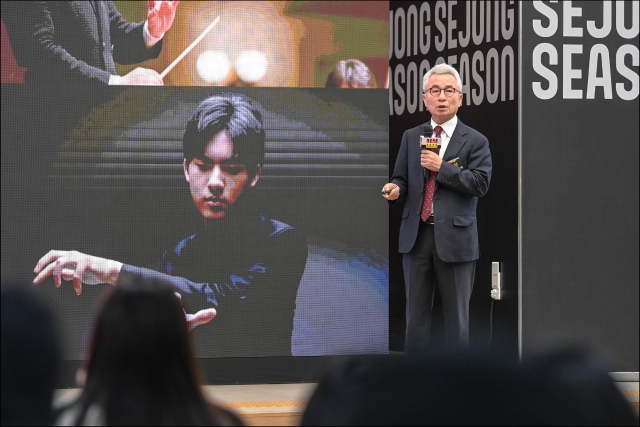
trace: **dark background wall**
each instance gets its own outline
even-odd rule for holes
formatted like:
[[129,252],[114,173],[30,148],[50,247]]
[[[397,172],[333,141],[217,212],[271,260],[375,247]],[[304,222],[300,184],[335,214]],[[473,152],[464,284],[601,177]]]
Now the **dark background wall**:
[[[458,69],[463,81],[464,101],[458,113],[459,120],[488,136],[493,160],[493,176],[488,194],[479,201],[477,212],[481,255],[477,263],[475,284],[471,300],[471,345],[485,349],[489,345],[491,297],[491,262],[497,261],[502,264],[504,291],[502,300],[495,302],[494,309],[492,349],[500,349],[517,359],[518,295],[517,291],[518,269],[518,146],[517,71],[518,4],[512,1],[492,2],[429,2],[391,2],[390,7],[390,126],[389,166],[392,173],[404,131],[428,121],[431,117],[422,104],[422,75],[436,63],[446,62]],[[403,206],[393,206],[390,210],[390,350],[403,350],[405,321],[404,281],[400,254],[398,254],[398,236]],[[434,327],[434,345],[438,343],[442,335],[441,306],[436,295]]]
[[638,1],[632,13],[632,2],[574,2],[538,2],[538,9],[530,2],[522,2],[522,345],[525,356],[551,345],[574,343],[595,349],[608,360],[613,371],[638,371],[639,351],[638,197],[639,86],[638,73]]

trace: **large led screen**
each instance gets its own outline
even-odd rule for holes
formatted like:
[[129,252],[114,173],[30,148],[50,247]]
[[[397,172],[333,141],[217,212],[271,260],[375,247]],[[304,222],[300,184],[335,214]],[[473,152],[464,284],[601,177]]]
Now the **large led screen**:
[[[83,1],[63,2],[2,1],[2,83],[21,83],[37,74],[49,74],[58,69],[57,62],[71,62],[60,78],[82,80],[83,65],[72,62],[75,58],[100,69],[100,55],[112,53],[115,67],[112,72],[123,76],[138,67],[154,70],[162,75],[164,86],[326,87],[336,85],[336,75],[340,76],[350,84],[368,88],[384,87],[388,71],[389,1],[183,1],[177,7],[173,23],[153,52],[147,53],[136,51],[135,42],[142,41],[142,29],[124,25],[144,22],[148,15],[148,2],[137,1],[91,2]],[[162,2],[156,0],[154,8],[159,8]],[[116,13],[123,19],[113,19]]]
[[[64,130],[67,115],[56,111],[56,103],[41,104],[37,96],[29,97],[24,85],[2,86],[2,272],[33,281],[36,262],[50,250],[74,251],[124,263],[124,272],[168,277],[181,294],[187,313],[212,307],[219,311],[215,319],[192,330],[198,357],[288,356],[383,353],[388,351],[388,208],[378,193],[388,178],[388,115],[386,90],[254,88],[167,88],[133,87],[110,90],[101,103],[88,108],[86,104],[58,106],[60,110],[74,111],[79,120]],[[66,360],[83,358],[97,303],[109,284],[84,285],[79,296],[67,280],[58,289],[49,277],[36,288],[49,300],[61,319]],[[197,132],[211,115],[220,117],[230,145],[215,145],[217,130]],[[262,139],[250,137],[256,127],[265,129]]]
[[[173,284],[189,316],[215,307],[216,318],[191,330],[199,358],[323,355],[385,353],[388,349],[388,209],[379,192],[388,179],[388,97],[385,89],[388,67],[388,2],[257,1],[129,2],[92,1],[48,2],[3,1],[1,26],[2,141],[2,273],[28,282],[44,280],[35,287],[55,310],[62,329],[64,360],[86,359],[92,324],[102,296],[114,285],[132,275],[158,277]],[[118,266],[108,277],[95,269],[83,272],[81,289],[65,279],[58,288],[53,278],[70,279],[87,265]],[[159,34],[154,18],[171,4],[176,13],[169,29]]]

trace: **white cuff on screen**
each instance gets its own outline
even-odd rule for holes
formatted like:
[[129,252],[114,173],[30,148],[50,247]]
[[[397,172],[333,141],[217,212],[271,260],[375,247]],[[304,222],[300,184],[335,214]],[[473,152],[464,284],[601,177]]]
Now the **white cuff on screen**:
[[161,40],[164,35],[164,33],[159,37],[157,38],[151,35],[148,29],[148,20],[144,22],[143,30],[143,34],[146,46],[149,48],[153,47],[157,42]]
[[117,75],[110,75],[108,85],[121,85],[122,77]]

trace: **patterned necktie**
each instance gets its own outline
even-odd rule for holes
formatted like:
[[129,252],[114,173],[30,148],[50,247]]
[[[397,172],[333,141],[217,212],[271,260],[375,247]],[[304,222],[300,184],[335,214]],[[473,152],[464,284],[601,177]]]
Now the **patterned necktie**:
[[[432,210],[433,199],[435,190],[435,184],[436,172],[431,171],[429,175],[429,179],[425,183],[424,196],[422,205],[421,210],[421,219],[424,223],[428,219],[431,214]],[[435,135],[437,138],[441,138],[442,127],[437,125],[434,129]],[[432,151],[437,154],[439,154],[439,149],[433,149]]]

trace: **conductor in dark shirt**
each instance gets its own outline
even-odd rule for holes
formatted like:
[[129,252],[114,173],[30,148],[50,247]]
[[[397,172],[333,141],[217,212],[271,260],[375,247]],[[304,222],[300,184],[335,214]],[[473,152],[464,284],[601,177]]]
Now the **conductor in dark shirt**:
[[116,286],[127,275],[156,277],[171,283],[187,302],[187,306],[198,311],[195,315],[186,315],[192,327],[200,325],[193,333],[199,357],[291,356],[291,340],[297,292],[307,259],[306,237],[290,225],[264,216],[250,202],[261,174],[264,157],[265,133],[260,112],[245,95],[224,94],[209,98],[202,102],[187,126],[183,140],[184,159],[183,166],[194,204],[202,218],[201,227],[166,251],[159,272],[77,252],[53,250],[40,259],[34,271],[36,285],[52,274],[56,286],[60,286],[62,279],[71,280],[78,296],[84,284],[108,283]]

